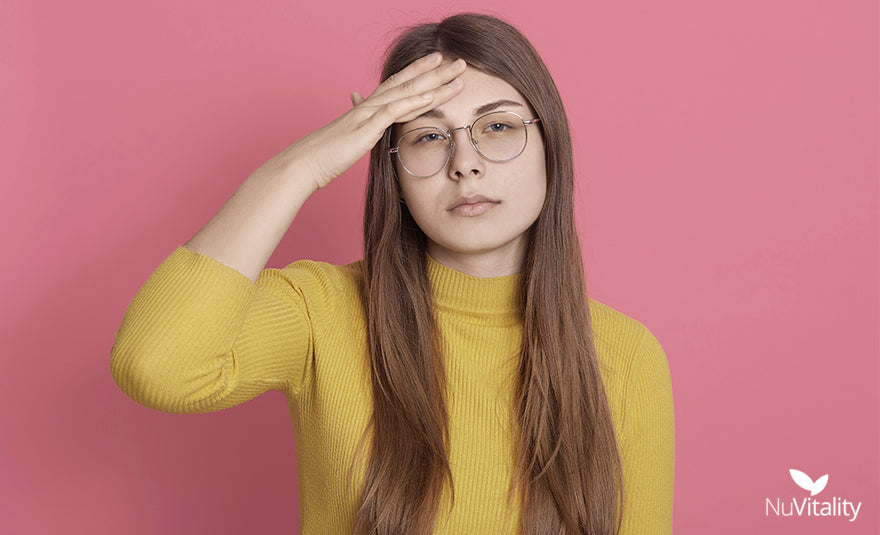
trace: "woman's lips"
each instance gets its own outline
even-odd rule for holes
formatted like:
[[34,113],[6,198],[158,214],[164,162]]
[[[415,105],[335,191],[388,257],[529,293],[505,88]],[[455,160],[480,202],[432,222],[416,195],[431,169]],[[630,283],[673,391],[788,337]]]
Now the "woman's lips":
[[478,202],[460,204],[449,211],[457,215],[468,216],[466,217],[481,215],[499,203],[490,201],[476,201]]
[[474,195],[462,196],[456,199],[448,211],[460,216],[476,216],[486,212],[500,202],[496,200],[489,198],[479,194],[472,194]]

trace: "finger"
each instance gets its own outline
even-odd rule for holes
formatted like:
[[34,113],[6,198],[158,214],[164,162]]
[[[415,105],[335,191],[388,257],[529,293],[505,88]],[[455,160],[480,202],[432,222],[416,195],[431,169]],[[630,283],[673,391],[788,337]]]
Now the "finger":
[[403,114],[396,118],[394,122],[399,123],[403,123],[411,121],[428,111],[441,105],[450,100],[461,92],[464,88],[464,84],[460,77],[455,79],[433,91],[433,99],[424,106],[416,110]]
[[439,52],[433,52],[414,61],[398,72],[393,74],[381,83],[377,87],[371,95],[379,94],[390,88],[412,79],[421,74],[435,68],[441,64],[442,56]]
[[378,106],[399,98],[404,98],[434,90],[449,82],[463,73],[466,68],[466,63],[460,59],[453,62],[446,62],[413,78],[404,81],[395,86],[379,89],[369,96],[367,100],[371,100]]
[[361,108],[362,112],[371,114],[363,119],[362,125],[370,131],[381,132],[393,123],[405,123],[413,120],[430,110],[448,101],[463,90],[465,84],[460,78],[456,79],[435,90],[421,94],[391,101],[379,107],[370,106]]
[[380,107],[364,122],[363,126],[373,132],[377,132],[377,139],[386,128],[396,122],[400,122],[401,117],[418,116],[430,109],[436,96],[434,91],[392,101]]
[[350,95],[350,99],[352,103],[353,106],[356,106],[365,100],[363,96],[358,92],[352,92]]

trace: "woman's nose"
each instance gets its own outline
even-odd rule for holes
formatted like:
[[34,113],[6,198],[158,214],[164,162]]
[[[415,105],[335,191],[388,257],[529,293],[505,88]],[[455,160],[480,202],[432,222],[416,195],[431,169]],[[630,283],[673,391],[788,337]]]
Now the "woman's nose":
[[451,133],[453,143],[451,149],[450,161],[447,170],[449,178],[457,180],[465,176],[476,176],[481,177],[485,171],[483,158],[475,148],[468,128],[461,128]]

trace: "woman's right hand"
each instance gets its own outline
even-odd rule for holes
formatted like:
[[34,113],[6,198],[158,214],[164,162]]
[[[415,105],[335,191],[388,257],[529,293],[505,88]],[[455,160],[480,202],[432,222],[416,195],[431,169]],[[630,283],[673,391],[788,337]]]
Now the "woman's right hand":
[[443,62],[440,53],[433,53],[418,59],[383,82],[365,99],[358,93],[351,93],[353,107],[332,122],[297,141],[264,165],[279,164],[284,168],[295,168],[297,172],[310,174],[314,182],[315,190],[322,188],[346,171],[373,148],[390,125],[411,120],[451,99],[463,89],[463,83],[458,77],[465,71],[465,61]]
[[302,138],[266,162],[245,180],[214,216],[184,245],[192,251],[203,254],[237,270],[253,281],[257,280],[264,266],[309,196],[343,173],[368,152],[381,138],[385,130],[394,123],[409,121],[451,99],[461,91],[464,83],[458,78],[467,68],[463,61],[443,62],[439,54],[418,59],[382,83],[365,99],[356,93],[352,94],[353,108],[329,124]]

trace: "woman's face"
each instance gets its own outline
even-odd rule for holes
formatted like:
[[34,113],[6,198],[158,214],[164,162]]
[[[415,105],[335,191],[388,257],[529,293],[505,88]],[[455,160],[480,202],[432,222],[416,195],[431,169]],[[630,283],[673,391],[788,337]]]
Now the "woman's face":
[[[413,218],[427,237],[428,253],[437,261],[451,268],[479,277],[499,276],[520,272],[526,249],[526,232],[539,216],[546,193],[545,154],[543,140],[538,126],[530,124],[527,128],[528,141],[524,151],[517,157],[507,162],[492,162],[481,156],[472,145],[466,128],[453,132],[454,149],[446,167],[432,176],[417,178],[409,174],[394,157],[403,199]],[[396,126],[394,141],[403,133],[418,128],[430,126],[448,130],[469,125],[477,118],[491,111],[511,111],[528,120],[536,117],[523,95],[502,79],[484,73],[469,66],[461,76],[464,88],[457,96],[415,120]],[[473,203],[473,196],[483,196],[489,202]]]

